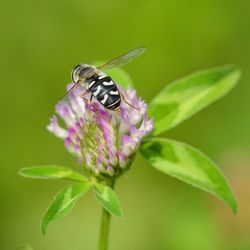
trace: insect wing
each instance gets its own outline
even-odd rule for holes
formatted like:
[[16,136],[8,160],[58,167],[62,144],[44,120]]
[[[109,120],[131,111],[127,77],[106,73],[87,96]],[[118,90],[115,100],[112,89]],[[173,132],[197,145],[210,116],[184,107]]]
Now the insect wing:
[[134,49],[112,60],[98,67],[98,69],[103,70],[110,69],[114,68],[121,67],[126,64],[130,62],[137,57],[144,53],[145,49],[146,48],[140,47],[135,49]]

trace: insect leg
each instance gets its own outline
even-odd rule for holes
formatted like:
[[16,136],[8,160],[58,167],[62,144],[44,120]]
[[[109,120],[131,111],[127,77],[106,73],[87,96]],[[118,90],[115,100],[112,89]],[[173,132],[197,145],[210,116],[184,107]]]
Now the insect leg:
[[90,100],[90,104],[92,102],[93,94],[91,94]]
[[84,97],[85,95],[89,93],[89,91],[84,91],[86,92],[81,93],[80,97],[84,100],[85,103],[88,103],[90,101],[88,99]]
[[121,96],[123,101],[128,105],[133,108],[137,110],[138,110],[140,109],[136,107],[129,103],[126,99],[122,92],[120,90],[120,94]]

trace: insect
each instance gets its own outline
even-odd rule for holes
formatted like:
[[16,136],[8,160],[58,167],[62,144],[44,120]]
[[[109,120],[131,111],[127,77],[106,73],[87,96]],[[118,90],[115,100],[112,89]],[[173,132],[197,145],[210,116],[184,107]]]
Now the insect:
[[84,64],[77,65],[72,72],[72,79],[75,84],[67,93],[67,94],[71,91],[77,86],[84,86],[86,89],[86,91],[80,95],[86,101],[88,101],[84,96],[89,93],[91,94],[90,99],[91,103],[93,96],[102,105],[109,110],[118,111],[122,100],[127,104],[134,108],[125,98],[115,82],[112,79],[112,78],[104,73],[103,70],[115,68],[123,66],[142,54],[145,50],[145,48],[136,48],[98,67],[92,65]]

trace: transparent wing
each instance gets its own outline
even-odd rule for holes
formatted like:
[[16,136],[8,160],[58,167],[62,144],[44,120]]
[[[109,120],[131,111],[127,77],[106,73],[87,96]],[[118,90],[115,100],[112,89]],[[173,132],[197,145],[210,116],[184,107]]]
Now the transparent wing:
[[138,48],[136,48],[116,58],[98,67],[98,69],[103,70],[110,69],[114,68],[121,67],[126,64],[128,63],[137,57],[144,53],[145,49],[146,48],[140,47]]

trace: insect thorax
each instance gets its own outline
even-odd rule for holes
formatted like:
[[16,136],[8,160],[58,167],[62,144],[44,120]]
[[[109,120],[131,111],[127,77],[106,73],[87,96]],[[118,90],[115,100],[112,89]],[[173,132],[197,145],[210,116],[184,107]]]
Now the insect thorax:
[[85,80],[85,87],[89,90],[91,91],[91,88],[95,85],[101,82],[101,78],[103,77],[103,79],[106,75],[100,72],[96,72],[93,76],[90,77]]

